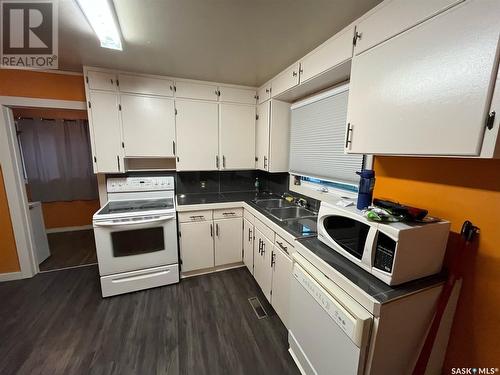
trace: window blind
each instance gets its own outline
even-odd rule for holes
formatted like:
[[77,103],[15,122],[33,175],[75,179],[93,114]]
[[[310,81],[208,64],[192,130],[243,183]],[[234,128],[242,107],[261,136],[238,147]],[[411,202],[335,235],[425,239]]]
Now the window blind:
[[303,103],[292,106],[291,117],[290,168],[290,173],[332,181],[338,181],[353,184],[358,184],[359,178],[354,172],[361,170],[363,162],[363,155],[351,154],[344,154],[345,131],[346,127],[348,94],[348,87],[344,86],[322,94],[316,100],[312,98]]

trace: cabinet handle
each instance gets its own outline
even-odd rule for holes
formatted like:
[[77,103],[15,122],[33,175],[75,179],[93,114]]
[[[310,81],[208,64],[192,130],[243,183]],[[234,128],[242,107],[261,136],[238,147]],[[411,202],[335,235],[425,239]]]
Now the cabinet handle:
[[276,253],[275,255],[274,251],[272,251],[271,256],[271,265],[270,263],[271,269],[274,265],[275,263],[275,259]]
[[293,71],[292,74],[293,77],[296,77],[297,76],[297,72],[295,71]]
[[217,222],[216,225],[216,236],[219,237],[219,226]]
[[252,241],[251,240],[251,236],[252,232],[250,228],[248,230],[248,242]]
[[285,253],[289,254],[286,246],[284,246],[282,242],[276,241],[276,242],[279,246]]
[[113,79],[110,79],[111,85],[114,85],[114,83]]
[[259,237],[259,242],[258,249],[260,255],[261,253],[261,251],[262,241]]
[[220,156],[216,155],[216,168],[219,169],[219,157]]
[[176,153],[176,145],[174,140],[173,142],[173,154],[175,157]]
[[262,241],[262,248],[261,255],[264,255],[265,253],[265,243],[266,242]]
[[118,155],[117,154],[117,159],[118,171],[121,171],[120,164],[120,159]]
[[225,212],[221,213],[225,216],[228,215],[234,215],[237,213],[233,212]]
[[263,158],[263,168],[266,169],[267,169],[267,158],[265,155]]
[[352,126],[349,122],[347,125],[346,137],[345,148],[348,148],[349,144],[351,144],[352,143],[350,135],[351,137],[352,133]]
[[210,236],[213,237],[213,224],[210,224]]
[[271,92],[269,91],[271,90],[266,88],[265,92],[267,93]]
[[222,158],[223,162],[223,168],[226,168],[226,158],[224,154]]

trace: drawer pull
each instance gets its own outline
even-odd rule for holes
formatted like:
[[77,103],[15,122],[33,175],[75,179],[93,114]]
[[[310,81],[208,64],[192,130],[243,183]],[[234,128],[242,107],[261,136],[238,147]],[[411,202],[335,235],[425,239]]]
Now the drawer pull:
[[223,215],[234,215],[237,213],[233,212],[223,212]]
[[289,253],[286,246],[284,246],[282,242],[276,241],[276,242],[283,251],[287,254],[289,254]]

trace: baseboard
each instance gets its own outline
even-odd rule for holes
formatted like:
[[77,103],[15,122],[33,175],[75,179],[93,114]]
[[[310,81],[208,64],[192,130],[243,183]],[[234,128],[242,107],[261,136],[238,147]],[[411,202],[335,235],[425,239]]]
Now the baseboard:
[[17,280],[22,279],[24,278],[21,271],[17,271],[19,272],[4,273],[0,273],[0,282],[3,282]]
[[46,232],[47,234],[52,233],[69,232],[73,231],[88,230],[93,228],[93,226],[91,225],[86,225],[82,226],[62,227],[46,229]]
[[235,263],[224,265],[213,267],[197,270],[185,272],[181,272],[181,279],[208,274],[237,268],[245,267],[245,264],[242,262],[238,262],[236,263]]

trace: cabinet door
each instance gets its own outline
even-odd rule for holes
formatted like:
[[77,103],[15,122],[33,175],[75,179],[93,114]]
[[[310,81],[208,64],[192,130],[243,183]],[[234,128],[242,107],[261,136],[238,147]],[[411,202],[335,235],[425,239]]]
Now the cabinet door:
[[283,102],[278,100],[272,99],[270,102],[270,117],[269,124],[270,128],[269,133],[269,146],[267,166],[267,170],[270,172],[289,172],[289,160],[290,132],[291,122],[290,118],[291,114],[290,107],[290,103]]
[[256,163],[256,168],[262,170],[267,171],[268,169],[269,154],[270,120],[270,101],[265,102],[265,103],[258,105],[257,110],[256,133],[256,143],[255,147]]
[[119,74],[119,86],[120,92],[134,93],[148,95],[169,96],[173,96],[173,81],[168,79],[148,77],[126,74]]
[[352,57],[352,42],[354,34],[354,27],[347,29],[331,38],[321,45],[312,53],[302,59],[301,64],[300,83],[304,82],[348,60]]
[[192,82],[176,81],[175,86],[175,96],[178,98],[196,99],[203,100],[207,100],[218,101],[218,90],[217,86],[197,83]]
[[91,128],[94,158],[94,172],[99,173],[114,173],[123,171],[122,148],[121,143],[120,116],[118,107],[119,103],[119,98],[117,93],[100,91],[89,91],[90,106],[89,111],[89,117]]
[[180,235],[180,255],[182,262],[180,271],[185,272],[212,267],[214,267],[214,241],[213,237],[214,233],[213,221],[205,221],[203,222],[179,223]]
[[268,239],[255,227],[256,238],[255,236],[255,243],[256,249],[254,259],[254,277],[268,300],[271,301],[271,296],[272,280],[273,274],[271,264],[271,259],[273,248],[273,243]]
[[243,260],[250,273],[254,274],[254,228],[250,221],[244,218],[243,225]]
[[242,218],[233,218],[229,219],[214,220],[215,230],[215,266],[241,262],[242,260],[243,245],[242,230]]
[[479,155],[493,82],[492,75],[497,66],[496,56],[498,41],[498,15],[500,11],[500,2],[492,0],[466,2],[455,7],[353,58],[348,107],[348,123],[351,130],[347,132],[346,151],[356,153],[432,155]]
[[288,327],[289,297],[290,286],[293,264],[292,260],[282,251],[278,247],[274,246],[273,255],[273,265],[272,288],[271,304],[286,327]]
[[88,70],[86,74],[86,81],[89,89],[94,90],[117,91],[118,89],[117,85],[116,74],[112,73]]
[[231,87],[221,86],[219,88],[220,94],[219,101],[224,102],[228,102],[244,104],[256,104],[256,91],[252,89],[247,89]]
[[255,138],[256,116],[256,110],[255,106],[232,104],[220,104],[220,152],[222,160],[221,169],[253,169],[255,165]]
[[183,100],[176,100],[176,107],[177,111],[176,120],[177,152],[177,170],[181,171],[198,170],[218,170],[218,103],[203,102]]
[[170,98],[121,94],[121,108],[124,146],[125,152],[125,156],[134,157],[173,157],[175,146],[175,113],[174,100]]
[[271,85],[270,83],[266,85],[265,85],[260,88],[259,89],[257,93],[258,97],[258,104],[260,104],[271,98]]
[[465,0],[421,0],[417,1],[411,0],[394,0],[385,2],[378,10],[357,24],[356,29],[360,36],[357,40],[354,49],[354,53],[358,54],[406,30],[456,4]]
[[290,89],[299,84],[299,63],[297,63],[292,66],[281,73],[276,77],[272,81],[272,97],[275,97],[280,94]]

